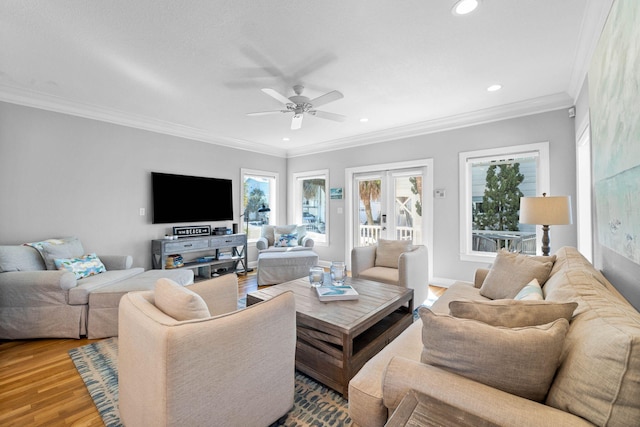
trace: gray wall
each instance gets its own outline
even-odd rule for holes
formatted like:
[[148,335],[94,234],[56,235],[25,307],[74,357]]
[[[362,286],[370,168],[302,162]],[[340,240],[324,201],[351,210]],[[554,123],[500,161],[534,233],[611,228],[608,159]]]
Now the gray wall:
[[[154,171],[233,179],[234,217],[239,218],[240,190],[240,167],[274,171],[286,177],[286,159],[249,152],[32,108],[0,102],[0,244],[14,244],[54,237],[73,235],[80,237],[87,251],[105,254],[132,254],[136,266],[151,268],[150,240],[164,236],[173,225],[152,225],[151,187],[150,172]],[[215,194],[203,194],[201,199],[193,203],[215,203]],[[284,221],[286,200],[282,197],[278,211]],[[231,221],[210,224],[214,226],[231,226]],[[282,180],[280,192],[286,195],[286,182]],[[139,208],[145,208],[147,216],[139,216]]]
[[[395,162],[424,158],[432,158],[434,162],[434,188],[446,188],[446,199],[434,199],[434,247],[430,249],[434,255],[433,276],[440,278],[471,280],[476,268],[487,265],[461,261],[459,255],[459,185],[458,152],[548,141],[550,146],[550,173],[551,195],[570,195],[575,201],[576,178],[574,121],[569,117],[566,109],[556,111],[404,139],[394,141],[289,159],[288,173],[327,168],[330,170],[330,187],[345,187],[345,168]],[[345,194],[343,200],[330,200],[330,246],[316,248],[322,260],[333,260],[346,259],[345,248],[345,216],[337,213],[338,207],[345,208],[345,200],[351,195]],[[566,245],[577,246],[576,225],[551,227],[551,243],[552,251]]]
[[[169,226],[151,224],[151,202],[150,171],[159,171],[234,179],[234,209],[238,218],[240,167],[280,172],[278,223],[286,222],[287,173],[330,168],[330,187],[345,187],[345,168],[425,158],[434,159],[434,187],[447,189],[447,198],[434,200],[434,220],[433,275],[437,277],[470,280],[479,264],[459,260],[458,194],[458,153],[464,151],[549,141],[551,156],[551,194],[567,194],[575,198],[575,140],[572,119],[562,110],[388,142],[288,159],[262,155],[62,114],[0,102],[0,244],[12,244],[58,236],[75,235],[81,238],[87,251],[133,254],[136,265],[150,268],[150,240],[161,237],[170,230]],[[330,246],[317,248],[320,258],[325,261],[345,259],[345,214],[337,214],[337,208],[346,206],[344,200],[330,200]],[[576,246],[575,226],[552,227],[552,250],[564,245]],[[202,203],[213,202],[213,195],[203,195]],[[139,216],[139,208],[147,209],[147,217]],[[255,260],[255,249],[251,249],[249,258]]]

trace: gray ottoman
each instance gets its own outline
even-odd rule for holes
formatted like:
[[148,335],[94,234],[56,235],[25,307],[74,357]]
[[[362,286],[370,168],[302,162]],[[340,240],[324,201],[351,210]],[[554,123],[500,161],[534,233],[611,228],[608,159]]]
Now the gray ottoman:
[[280,252],[264,252],[259,254],[258,259],[258,266],[257,281],[259,286],[278,284],[303,277],[307,277],[312,266],[317,265],[319,257],[316,253],[310,250],[304,250],[300,251]]
[[159,278],[168,278],[183,286],[193,284],[194,274],[192,269],[178,269],[176,270],[149,270],[125,280],[92,291],[89,295],[89,303],[87,327],[87,334],[89,339],[112,337],[118,335],[118,310],[121,297],[128,292],[133,291],[153,290],[156,282]]

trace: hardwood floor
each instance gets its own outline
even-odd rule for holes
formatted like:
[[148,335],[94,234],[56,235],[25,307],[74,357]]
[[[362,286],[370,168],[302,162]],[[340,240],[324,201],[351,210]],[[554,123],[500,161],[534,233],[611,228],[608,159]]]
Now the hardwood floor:
[[[84,384],[68,354],[69,350],[98,340],[80,339],[41,339],[37,340],[0,340],[0,426],[105,426]],[[245,276],[239,276],[239,295],[243,296],[258,289],[255,272]],[[430,286],[430,290],[438,296],[442,294],[445,289]]]

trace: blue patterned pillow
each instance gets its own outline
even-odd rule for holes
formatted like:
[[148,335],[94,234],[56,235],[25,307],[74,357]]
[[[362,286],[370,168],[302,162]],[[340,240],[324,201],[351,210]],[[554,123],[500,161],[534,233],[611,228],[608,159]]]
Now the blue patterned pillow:
[[298,245],[298,237],[297,233],[281,234],[275,233],[275,242],[274,246],[279,247],[294,247]]
[[76,279],[80,279],[105,272],[106,270],[104,265],[94,252],[79,258],[57,259],[54,260],[55,265],[58,270],[66,270],[74,273]]

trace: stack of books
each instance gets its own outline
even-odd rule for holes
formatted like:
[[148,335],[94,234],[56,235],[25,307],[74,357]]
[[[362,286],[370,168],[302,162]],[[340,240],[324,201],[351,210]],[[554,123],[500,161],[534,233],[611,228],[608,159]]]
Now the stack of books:
[[328,301],[345,300],[353,300],[358,299],[359,294],[357,292],[352,286],[348,285],[323,285],[315,288],[317,292],[319,300],[324,302]]

